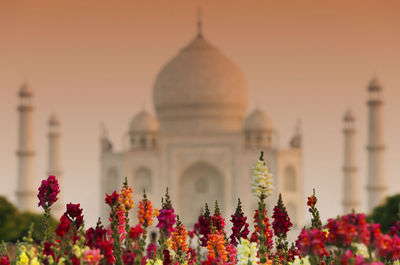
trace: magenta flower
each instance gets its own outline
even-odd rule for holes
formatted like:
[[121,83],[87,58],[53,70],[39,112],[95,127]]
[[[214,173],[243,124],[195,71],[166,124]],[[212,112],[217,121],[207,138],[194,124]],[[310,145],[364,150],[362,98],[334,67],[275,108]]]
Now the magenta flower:
[[55,176],[49,176],[46,180],[42,180],[41,185],[38,190],[39,191],[37,196],[39,200],[38,207],[43,207],[44,209],[48,208],[57,201],[58,197],[56,196],[58,195],[60,191],[58,182]]
[[157,217],[158,221],[158,223],[156,227],[161,229],[162,230],[167,232],[168,238],[174,230],[174,228],[173,227],[176,222],[176,214],[174,214],[174,209],[172,208],[169,209],[162,209],[161,208],[160,213]]

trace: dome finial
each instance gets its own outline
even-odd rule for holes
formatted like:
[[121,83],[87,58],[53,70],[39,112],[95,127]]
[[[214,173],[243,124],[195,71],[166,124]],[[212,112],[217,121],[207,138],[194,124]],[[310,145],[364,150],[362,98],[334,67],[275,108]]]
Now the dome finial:
[[198,19],[197,23],[198,31],[198,37],[201,37],[202,35],[202,16],[201,9],[199,6],[198,11]]

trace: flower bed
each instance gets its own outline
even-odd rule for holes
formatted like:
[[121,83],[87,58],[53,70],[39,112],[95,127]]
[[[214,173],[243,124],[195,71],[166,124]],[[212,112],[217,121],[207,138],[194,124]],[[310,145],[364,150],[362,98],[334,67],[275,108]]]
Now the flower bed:
[[[254,214],[254,227],[250,228],[246,217],[243,213],[240,200],[230,220],[232,227],[229,232],[225,227],[225,220],[221,214],[217,203],[212,214],[206,204],[204,211],[198,218],[193,230],[188,231],[175,213],[167,191],[162,201],[162,209],[154,209],[144,193],[143,198],[138,204],[138,219],[136,225],[130,226],[129,213],[134,207],[132,191],[126,180],[120,192],[114,191],[111,195],[106,194],[105,202],[110,208],[110,224],[106,227],[99,221],[95,227],[85,229],[80,204],[66,204],[66,211],[62,216],[55,231],[49,231],[48,224],[51,206],[56,202],[59,191],[57,180],[54,176],[49,176],[47,180],[43,180],[38,192],[39,206],[43,208],[43,236],[41,242],[34,242],[29,235],[16,245],[16,251],[9,253],[4,243],[0,253],[0,265],[16,264],[21,265],[57,264],[86,265],[107,264],[128,265],[172,265],[193,264],[215,265],[294,264],[335,264],[356,265],[373,264],[377,265],[392,264],[400,264],[400,222],[395,222],[389,234],[382,233],[379,224],[367,223],[365,215],[354,213],[333,219],[329,219],[327,225],[322,225],[316,205],[317,199],[314,192],[308,199],[307,203],[311,217],[311,226],[303,228],[294,244],[288,245],[287,234],[292,225],[281,196],[273,210],[271,223],[267,215],[265,201],[271,193],[272,179],[265,164],[262,153],[253,170],[253,180],[250,187],[259,202]],[[148,229],[154,224],[159,230],[158,240],[153,236],[148,239]]]

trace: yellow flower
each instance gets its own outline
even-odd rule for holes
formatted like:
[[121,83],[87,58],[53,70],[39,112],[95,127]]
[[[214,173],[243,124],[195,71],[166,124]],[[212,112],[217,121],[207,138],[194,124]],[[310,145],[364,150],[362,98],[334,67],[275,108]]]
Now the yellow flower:
[[46,255],[47,259],[49,264],[53,264],[54,262],[54,260],[52,256],[50,255]]
[[300,259],[298,256],[295,256],[295,260],[293,262],[289,262],[289,265],[311,265],[310,260],[309,262],[309,257],[307,256]]
[[330,232],[328,228],[322,229],[323,232],[325,232],[325,237],[328,238]]
[[35,248],[33,247],[29,247],[29,249],[28,253],[27,253],[30,258],[34,257],[36,252]]
[[64,265],[65,263],[65,258],[61,257],[58,262],[57,265]]
[[35,257],[31,260],[30,265],[40,265],[40,263],[37,258],[38,257]]
[[19,265],[29,265],[29,258],[25,252],[24,250],[19,256],[16,264]]
[[163,265],[163,261],[159,259],[156,259],[155,261],[151,259],[147,259],[146,261],[146,265]]
[[80,258],[82,255],[84,250],[77,245],[74,245],[73,248],[73,250],[72,250],[74,254],[77,258]]
[[153,212],[153,216],[156,217],[159,215],[159,209],[155,208],[154,208]]

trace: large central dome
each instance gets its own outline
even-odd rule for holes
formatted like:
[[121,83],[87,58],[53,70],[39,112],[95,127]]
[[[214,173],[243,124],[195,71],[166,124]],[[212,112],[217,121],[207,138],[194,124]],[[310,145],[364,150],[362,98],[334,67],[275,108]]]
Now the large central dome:
[[228,58],[206,40],[200,33],[189,45],[185,47],[171,60],[161,70],[156,79],[153,92],[155,107],[161,126],[161,130],[165,133],[206,133],[235,132],[241,130],[247,104],[247,83],[240,69]]

